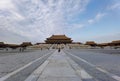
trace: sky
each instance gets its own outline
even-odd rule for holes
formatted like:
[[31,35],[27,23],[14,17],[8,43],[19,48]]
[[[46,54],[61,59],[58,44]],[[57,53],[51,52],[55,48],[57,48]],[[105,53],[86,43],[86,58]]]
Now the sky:
[[71,37],[74,42],[79,42],[94,41],[98,43],[110,42],[114,40],[120,40],[120,0],[0,0],[0,40],[1,42],[10,43],[18,43],[25,42],[29,41],[33,43],[40,42],[44,42],[44,40],[52,35],[64,34],[69,37]]

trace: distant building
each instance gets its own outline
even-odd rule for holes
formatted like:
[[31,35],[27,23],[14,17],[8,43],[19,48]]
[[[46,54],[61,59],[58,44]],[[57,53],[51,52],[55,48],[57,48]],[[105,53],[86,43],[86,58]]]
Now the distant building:
[[71,38],[70,38],[65,35],[52,35],[51,37],[47,38],[46,38],[45,42],[48,44],[63,44],[72,43],[72,42]]
[[93,41],[87,41],[85,44],[85,45],[96,46],[97,44]]
[[46,44],[44,43],[36,43],[35,45]]
[[7,46],[3,43],[5,42],[0,42],[0,48],[5,48]]
[[120,40],[115,40],[117,41],[112,41],[112,42],[108,44],[111,46],[120,46]]
[[97,44],[97,46],[109,46],[109,43],[100,43],[102,44]]
[[13,44],[4,44],[4,42],[0,42],[0,48],[11,48],[15,49],[19,47],[21,45]]
[[80,42],[72,42],[72,44],[83,44]]
[[25,46],[31,46],[33,44],[30,42],[24,42],[20,45],[23,46],[27,47]]
[[4,45],[4,42],[0,42],[0,46]]

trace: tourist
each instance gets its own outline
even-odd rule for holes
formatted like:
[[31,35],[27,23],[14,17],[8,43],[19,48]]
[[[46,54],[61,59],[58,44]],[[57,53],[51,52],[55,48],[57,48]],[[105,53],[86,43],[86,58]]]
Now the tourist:
[[60,48],[59,47],[58,52],[60,52]]

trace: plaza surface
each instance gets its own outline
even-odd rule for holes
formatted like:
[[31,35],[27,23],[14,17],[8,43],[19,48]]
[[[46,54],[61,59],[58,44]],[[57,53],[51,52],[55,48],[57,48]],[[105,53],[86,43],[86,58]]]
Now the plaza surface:
[[81,81],[80,78],[68,62],[67,58],[68,58],[64,52],[63,51],[59,52],[55,51],[57,52],[53,52],[55,53],[51,55],[50,58],[47,59],[48,63],[48,64],[44,69],[42,73],[37,81]]
[[1,76],[0,81],[120,81],[120,54],[119,56],[120,50],[118,49],[119,50],[109,49],[66,49],[66,48],[58,52],[59,51],[54,49],[46,50],[40,50],[28,51],[20,53],[16,51],[15,51],[11,53],[0,53],[0,76]]

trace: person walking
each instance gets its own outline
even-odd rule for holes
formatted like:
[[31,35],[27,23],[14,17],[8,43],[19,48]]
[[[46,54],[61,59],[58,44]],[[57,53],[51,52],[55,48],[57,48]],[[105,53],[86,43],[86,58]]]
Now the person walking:
[[59,48],[58,51],[59,52],[62,50]]

